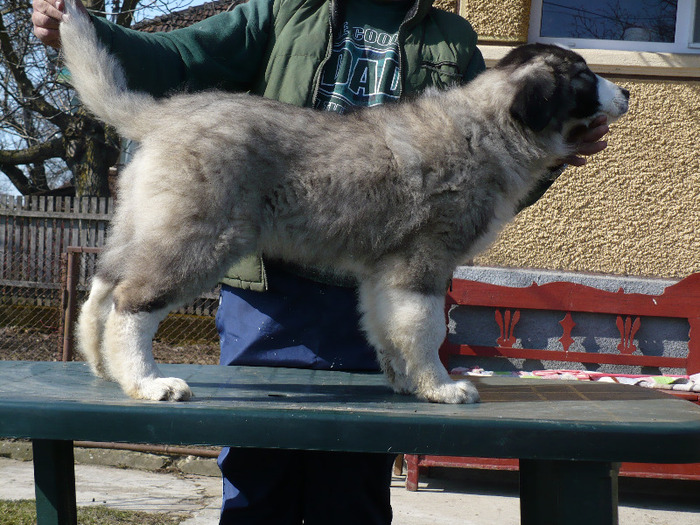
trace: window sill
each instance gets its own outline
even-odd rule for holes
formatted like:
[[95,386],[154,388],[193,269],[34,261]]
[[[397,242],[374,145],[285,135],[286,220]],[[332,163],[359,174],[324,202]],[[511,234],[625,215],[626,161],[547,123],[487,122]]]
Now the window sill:
[[[592,49],[573,49],[584,57],[593,71],[602,74],[610,74],[626,76],[665,77],[675,77],[681,79],[700,79],[700,54],[679,54]],[[479,47],[489,68],[514,47],[499,45],[490,45],[486,43],[480,43]]]

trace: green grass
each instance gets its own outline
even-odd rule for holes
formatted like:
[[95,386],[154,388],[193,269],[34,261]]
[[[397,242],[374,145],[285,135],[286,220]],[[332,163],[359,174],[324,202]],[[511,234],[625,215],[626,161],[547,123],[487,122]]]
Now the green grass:
[[[185,518],[161,514],[155,514],[139,512],[115,510],[102,506],[92,506],[88,507],[78,507],[78,525],[178,525]],[[36,525],[36,513],[34,500],[22,500],[16,501],[0,500],[0,520],[3,525]]]

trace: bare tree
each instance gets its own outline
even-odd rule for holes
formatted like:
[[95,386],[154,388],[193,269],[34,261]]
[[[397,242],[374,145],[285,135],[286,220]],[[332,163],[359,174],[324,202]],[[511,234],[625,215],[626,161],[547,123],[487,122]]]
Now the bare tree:
[[[32,34],[31,13],[31,0],[3,0],[0,9],[0,169],[17,191],[25,195],[40,193],[67,182],[73,182],[78,196],[105,196],[109,195],[108,176],[109,168],[116,163],[119,153],[119,140],[115,132],[92,117],[76,103],[71,89],[62,80],[62,70],[57,52],[42,45]],[[151,15],[167,12],[169,7],[177,9],[185,7],[193,0],[113,0],[107,14],[104,0],[86,0],[86,7],[101,16],[110,14],[112,19],[125,27],[132,24],[140,4],[148,8]]]
[[637,28],[646,30],[654,42],[673,42],[675,34],[675,24],[677,4],[677,0],[641,0],[631,3],[624,3],[617,0],[610,0],[605,4],[593,8],[583,2],[578,7],[563,5],[553,2],[548,2],[548,4],[572,11],[573,21],[573,36],[580,38],[587,38],[617,40],[623,40],[628,29]]

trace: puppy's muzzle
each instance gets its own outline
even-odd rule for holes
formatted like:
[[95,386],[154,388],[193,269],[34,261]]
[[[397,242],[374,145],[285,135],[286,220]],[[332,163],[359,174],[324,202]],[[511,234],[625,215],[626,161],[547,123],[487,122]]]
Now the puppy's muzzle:
[[608,117],[608,123],[618,119],[628,111],[629,105],[630,92],[627,90],[597,75],[598,83],[598,98],[600,106],[600,112],[604,114]]

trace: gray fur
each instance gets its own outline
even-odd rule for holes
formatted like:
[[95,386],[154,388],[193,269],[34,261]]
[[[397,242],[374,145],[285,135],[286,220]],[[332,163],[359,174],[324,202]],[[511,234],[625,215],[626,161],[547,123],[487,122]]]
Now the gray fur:
[[118,381],[131,396],[152,399],[187,399],[192,393],[183,381],[161,377],[151,357],[150,340],[161,317],[213,285],[234,262],[251,253],[355,276],[358,282],[364,327],[394,388],[436,402],[475,402],[479,397],[471,383],[450,381],[436,354],[445,332],[441,301],[454,268],[486,245],[515,212],[518,204],[572,149],[563,139],[570,130],[603,112],[615,119],[627,110],[624,96],[582,119],[569,118],[575,99],[558,100],[547,126],[536,132],[513,108],[531,83],[573,89],[568,77],[559,74],[567,60],[577,64],[581,59],[545,48],[524,63],[493,68],[466,86],[440,92],[432,91],[414,101],[353,112],[344,116],[295,107],[253,96],[212,91],[157,100],[127,90],[117,63],[102,49],[89,22],[70,6],[61,26],[64,53],[81,99],[96,115],[142,145],[119,179],[118,209],[91,295],[80,317],[81,349],[96,373]]

